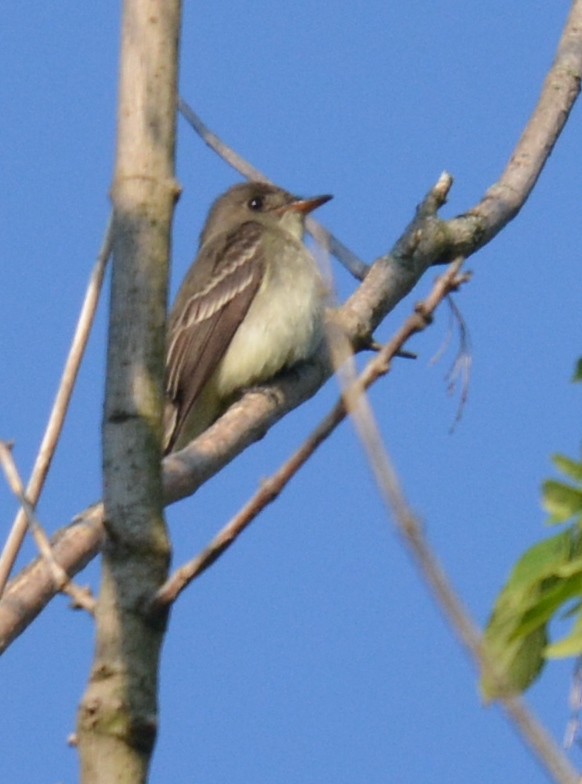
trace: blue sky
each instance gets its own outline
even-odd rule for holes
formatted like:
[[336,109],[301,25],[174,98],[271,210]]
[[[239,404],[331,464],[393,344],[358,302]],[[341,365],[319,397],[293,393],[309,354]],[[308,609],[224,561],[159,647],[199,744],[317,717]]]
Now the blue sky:
[[[473,668],[456,644],[386,518],[352,428],[346,423],[232,550],[181,598],[173,611],[161,671],[161,730],[150,781],[248,784],[329,782],[502,782],[537,784],[547,780],[496,708],[480,706]],[[216,3],[185,5],[180,92],[211,128],[275,181],[298,194],[334,193],[320,220],[367,262],[390,248],[443,168],[456,177],[445,217],[468,210],[500,173],[536,100],[568,10],[569,2],[367,2],[355,12],[353,2]],[[458,401],[447,396],[445,377],[454,353],[430,365],[449,328],[446,311],[409,347],[419,354],[417,362],[402,362],[370,393],[381,428],[412,505],[424,522],[429,539],[475,619],[482,623],[511,565],[526,547],[547,533],[539,503],[539,483],[551,473],[551,452],[580,453],[580,391],[568,382],[580,350],[580,120],[578,105],[527,206],[499,238],[468,262],[475,278],[456,299],[470,328],[473,356],[471,387],[462,422],[449,434]],[[0,332],[0,437],[13,440],[21,472],[29,473],[54,394],[85,285],[106,224],[114,145],[119,25],[117,4],[31,3],[8,6],[0,33],[1,203],[3,328]],[[0,740],[0,771],[13,784],[75,782],[77,756],[66,745],[92,656],[92,623],[58,598],[1,660],[3,719]],[[168,510],[176,566],[194,554],[301,441],[337,397],[336,387],[331,383],[195,496]],[[52,531],[100,496],[99,428],[103,389],[106,310],[105,297],[39,515]],[[218,193],[240,179],[179,121],[178,177],[184,189],[175,216],[172,292],[191,262],[207,206]],[[569,663],[553,664],[527,699],[556,739],[561,739],[568,717]],[[380,339],[389,337],[435,277],[432,272],[377,332]],[[17,506],[0,481],[0,521],[6,531]],[[336,263],[337,289],[343,300],[355,284]],[[98,570],[93,564],[79,581],[98,586]],[[572,763],[581,767],[580,751],[572,751]]]

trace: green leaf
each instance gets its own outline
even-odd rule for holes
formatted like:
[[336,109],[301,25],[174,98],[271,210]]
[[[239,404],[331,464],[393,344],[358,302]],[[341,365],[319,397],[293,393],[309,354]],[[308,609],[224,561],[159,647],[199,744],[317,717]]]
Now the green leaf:
[[[554,455],[552,459],[557,469],[569,482],[549,480],[542,484],[542,504],[550,516],[549,523],[573,522],[566,530],[533,546],[520,558],[498,596],[484,633],[483,642],[485,659],[482,665],[480,688],[485,699],[490,700],[524,691],[540,673],[547,658],[552,658],[582,655],[582,463],[562,455]],[[565,606],[567,617],[576,619],[569,634],[553,644],[547,642],[548,625]],[[582,383],[582,357],[576,364],[573,381]]]
[[582,652],[582,614],[578,613],[578,618],[570,634],[561,640],[547,647],[544,652],[545,658],[561,658],[579,656]]
[[526,689],[539,674],[544,665],[547,646],[547,625],[563,604],[582,597],[582,535],[577,527],[571,526],[558,534],[534,545],[520,558],[497,599],[483,638],[485,652],[494,667],[483,669],[480,686],[483,697],[488,701],[506,695],[518,693]]
[[557,454],[552,456],[552,461],[559,471],[570,478],[577,482],[582,482],[582,462],[573,460],[563,455]]
[[[575,574],[565,579],[553,580],[539,590],[539,599],[530,607],[524,611],[521,621],[514,626],[513,637],[517,639],[530,633],[541,626],[546,625],[563,605],[573,599],[582,595],[582,574],[578,569]],[[569,565],[564,565],[559,571],[567,571]]]
[[[559,569],[572,560],[572,556],[582,554],[582,540],[576,529],[568,528],[558,534],[545,539],[529,548],[518,561],[511,573],[508,581],[500,596],[508,600],[521,589],[529,595],[532,585],[555,575]],[[523,599],[517,597],[518,605],[527,600],[527,594]],[[535,602],[535,596],[530,598]]]
[[[574,557],[569,562],[564,564],[556,570],[556,576],[563,578],[569,578],[578,575],[582,575],[582,558],[578,556],[579,557]],[[582,589],[581,594],[582,596]]]
[[547,642],[546,628],[542,627],[523,638],[501,648],[487,641],[484,648],[485,655],[494,662],[495,674],[489,672],[487,667],[484,669],[480,683],[480,691],[485,702],[489,702],[504,696],[509,696],[521,693],[528,688],[540,673],[545,663],[543,655]]
[[542,484],[542,503],[544,508],[551,516],[549,522],[553,524],[556,523],[562,523],[572,518],[582,515],[582,491],[570,486],[554,480],[548,480]]

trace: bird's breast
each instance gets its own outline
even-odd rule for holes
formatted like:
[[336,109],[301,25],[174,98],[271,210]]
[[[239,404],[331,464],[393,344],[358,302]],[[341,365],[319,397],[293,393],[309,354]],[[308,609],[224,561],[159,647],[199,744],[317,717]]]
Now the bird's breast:
[[228,396],[238,389],[263,382],[277,374],[281,370],[311,356],[321,341],[323,333],[323,318],[326,295],[325,286],[314,260],[301,242],[289,242],[267,267],[263,280],[245,318],[235,334],[227,351],[216,372],[215,380],[219,395]]

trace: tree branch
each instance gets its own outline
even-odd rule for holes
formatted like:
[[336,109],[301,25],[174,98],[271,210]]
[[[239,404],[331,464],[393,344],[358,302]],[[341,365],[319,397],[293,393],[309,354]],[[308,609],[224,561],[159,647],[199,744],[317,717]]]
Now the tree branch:
[[[451,178],[445,174],[417,211],[416,216],[391,252],[376,261],[360,287],[337,313],[337,319],[356,350],[364,346],[379,323],[414,286],[429,266],[461,256],[468,257],[488,242],[514,217],[525,202],[562,130],[579,91],[582,72],[582,0],[575,0],[560,42],[555,61],[546,79],[541,97],[505,171],[480,202],[467,212],[449,221],[441,221],[436,214],[451,185]],[[166,504],[190,494],[261,436],[287,412],[312,396],[330,375],[331,367],[323,352],[299,370],[269,386],[265,392],[249,392],[211,428],[181,452],[168,456],[164,462],[164,483]],[[36,562],[24,570],[10,585],[0,604],[0,650],[6,647],[39,613],[52,595],[50,580],[42,563]],[[55,555],[70,574],[76,573],[99,550],[102,533],[99,505],[84,512],[68,527],[58,533],[53,545]]]
[[26,496],[22,482],[12,456],[11,447],[4,442],[0,441],[0,461],[10,488],[21,504],[28,528],[31,532],[40,553],[52,576],[56,591],[66,594],[71,598],[75,607],[87,610],[90,614],[94,613],[95,603],[88,589],[84,589],[75,585],[55,558],[48,537],[34,512],[34,508]]
[[158,591],[153,601],[152,610],[166,606],[174,601],[185,588],[219,558],[235,541],[265,507],[276,499],[285,487],[321,444],[327,440],[348,414],[346,399],[360,396],[374,383],[389,372],[392,360],[402,348],[410,337],[424,329],[429,323],[432,316],[445,297],[469,278],[458,276],[461,259],[453,264],[436,282],[427,298],[419,304],[394,336],[367,365],[365,369],[300,447],[272,477],[261,482],[260,488],[234,518],[226,525],[200,554],[174,572],[168,580]]
[[161,11],[159,0],[124,0],[123,9],[116,165],[112,190],[114,211],[113,260],[104,416],[102,431],[105,529],[100,591],[96,607],[96,645],[90,678],[80,704],[77,719],[77,736],[83,784],[109,784],[113,782],[145,783],[157,731],[158,669],[166,617],[160,613],[154,624],[144,608],[144,598],[155,592],[167,577],[170,547],[164,520],[160,457],[164,398],[165,322],[172,216],[178,190],[174,177],[178,48],[181,13],[181,0],[166,0]]
[[[382,440],[378,426],[367,397],[360,394],[350,406],[350,412],[387,512],[392,514],[397,531],[418,568],[423,579],[454,633],[470,654],[476,665],[496,682],[503,681],[495,662],[491,659],[483,645],[482,637],[431,550],[424,536],[421,523],[412,511],[402,490],[398,477]],[[542,726],[518,697],[500,697],[499,702],[524,742],[532,751],[540,764],[552,777],[556,784],[579,784],[580,778],[568,760]],[[423,318],[431,315],[424,302],[419,315]]]
[[[33,508],[37,503],[43,488],[60,436],[80,366],[94,320],[101,291],[106,268],[111,253],[112,233],[112,220],[110,218],[99,253],[90,277],[85,296],[59,386],[25,495]],[[27,529],[27,515],[22,507],[17,513],[0,558],[0,597],[3,592],[11,570],[20,548]]]

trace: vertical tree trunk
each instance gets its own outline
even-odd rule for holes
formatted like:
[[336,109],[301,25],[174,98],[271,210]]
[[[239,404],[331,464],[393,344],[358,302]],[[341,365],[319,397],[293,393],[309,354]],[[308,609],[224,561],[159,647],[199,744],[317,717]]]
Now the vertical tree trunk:
[[170,550],[163,517],[160,469],[160,445],[163,399],[164,329],[171,222],[177,191],[174,175],[174,162],[178,43],[181,7],[180,0],[125,0],[123,11],[117,153],[112,195],[114,212],[113,272],[109,330],[107,384],[103,428],[103,460],[106,539],[103,552],[102,582],[96,617],[96,650],[90,679],[78,715],[78,736],[83,784],[145,781],[157,730],[157,672],[166,619],[146,616],[147,600],[166,577]]

